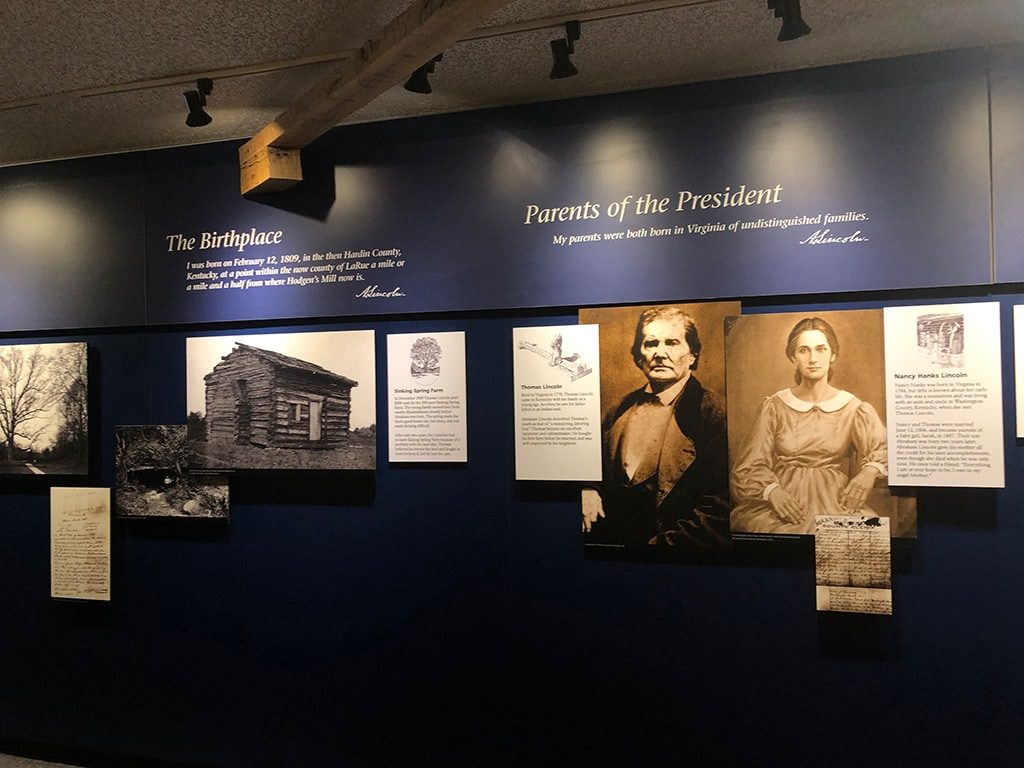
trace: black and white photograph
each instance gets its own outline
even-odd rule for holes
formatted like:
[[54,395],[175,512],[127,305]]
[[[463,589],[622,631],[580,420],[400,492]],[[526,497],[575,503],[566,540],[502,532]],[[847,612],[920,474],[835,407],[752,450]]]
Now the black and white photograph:
[[738,302],[701,303],[580,309],[579,322],[600,325],[600,349],[602,432],[602,479],[598,487],[583,489],[583,529],[585,545],[627,547],[653,545],[691,549],[716,549],[730,546],[725,388],[724,318],[740,311]]
[[131,518],[179,517],[186,518],[229,518],[228,476],[224,474],[204,474],[190,471],[187,425],[127,425],[115,427],[115,512],[118,517]]
[[883,317],[881,309],[847,311],[750,315],[728,319],[726,336],[731,512],[732,535],[755,534],[814,535],[816,515],[876,515],[889,518],[892,536],[916,536],[916,504],[914,498],[894,496],[889,492],[884,365]]
[[214,470],[278,469],[303,470],[374,469],[376,450],[374,331],[342,331],[228,336],[191,337],[187,341],[187,417],[191,467]]
[[87,346],[84,342],[0,346],[0,474],[43,475],[79,475],[88,473],[88,411]]

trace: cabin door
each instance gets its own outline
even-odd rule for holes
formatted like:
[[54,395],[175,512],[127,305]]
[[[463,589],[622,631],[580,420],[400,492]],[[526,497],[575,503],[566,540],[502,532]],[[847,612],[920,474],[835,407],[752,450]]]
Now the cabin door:
[[309,441],[321,441],[321,424],[322,400],[311,400],[309,406]]
[[247,384],[247,380],[238,380],[236,394],[235,433],[235,443],[245,445],[251,443],[251,406],[249,400]]

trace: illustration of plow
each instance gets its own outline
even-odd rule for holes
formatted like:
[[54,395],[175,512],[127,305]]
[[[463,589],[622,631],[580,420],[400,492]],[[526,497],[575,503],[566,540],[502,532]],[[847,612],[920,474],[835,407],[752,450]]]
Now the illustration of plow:
[[579,355],[575,353],[562,357],[562,338],[560,333],[553,338],[549,351],[539,345],[528,341],[519,341],[519,348],[528,350],[544,358],[551,367],[557,367],[569,375],[571,382],[592,373],[592,368],[580,359]]

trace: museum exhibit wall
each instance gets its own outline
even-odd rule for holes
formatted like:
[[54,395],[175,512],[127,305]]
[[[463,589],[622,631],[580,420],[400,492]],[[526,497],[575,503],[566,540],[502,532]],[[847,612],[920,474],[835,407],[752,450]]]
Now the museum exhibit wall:
[[[924,56],[733,81],[338,129],[303,151],[306,183],[289,192],[246,200],[237,191],[237,143],[0,169],[0,342],[85,341],[89,344],[91,469],[88,478],[0,477],[0,747],[80,757],[116,754],[177,764],[232,766],[546,763],[597,757],[612,763],[793,764],[1016,765],[1021,758],[1024,604],[1023,458],[1014,437],[1011,306],[1021,301],[1024,100],[1017,49]],[[893,617],[816,614],[811,543],[770,548],[743,542],[726,555],[601,559],[582,553],[578,483],[514,481],[511,329],[573,323],[581,305],[740,298],[744,312],[816,311],[996,299],[1002,307],[1006,488],[919,490],[917,539],[894,546]],[[113,484],[114,426],[185,422],[185,338],[212,334],[367,329],[376,332],[377,471],[240,473],[231,478],[231,521],[114,520],[110,603],[86,604],[49,599],[49,486]],[[400,464],[387,461],[386,334],[466,331],[469,459],[465,464]],[[819,214],[848,215],[829,227],[839,243],[812,237],[829,225],[809,223]],[[328,272],[283,272],[280,268],[334,264]],[[332,275],[353,279],[288,283],[288,278]]]

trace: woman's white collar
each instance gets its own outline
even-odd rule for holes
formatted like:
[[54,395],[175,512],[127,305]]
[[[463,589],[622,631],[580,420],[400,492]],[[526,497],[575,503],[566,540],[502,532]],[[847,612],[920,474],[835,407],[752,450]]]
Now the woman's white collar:
[[813,403],[799,399],[793,393],[791,389],[787,388],[778,392],[774,395],[782,400],[786,405],[796,411],[804,413],[816,408],[824,412],[830,413],[843,409],[855,396],[844,390],[839,390],[835,395],[828,399],[817,403]]

